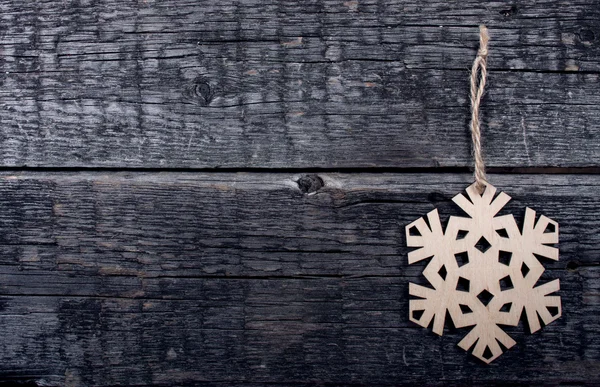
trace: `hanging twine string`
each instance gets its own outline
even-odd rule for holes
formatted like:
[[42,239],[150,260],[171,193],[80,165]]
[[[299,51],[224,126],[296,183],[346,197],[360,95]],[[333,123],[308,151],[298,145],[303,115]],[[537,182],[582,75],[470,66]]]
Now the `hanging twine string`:
[[489,37],[487,28],[483,25],[480,25],[480,47],[472,67],[470,82],[471,86],[470,90],[471,108],[472,117],[470,125],[473,147],[473,154],[475,162],[474,173],[477,188],[480,194],[484,191],[487,183],[487,179],[485,171],[485,166],[482,154],[479,109],[480,104],[484,91],[487,75],[487,65],[488,45]]

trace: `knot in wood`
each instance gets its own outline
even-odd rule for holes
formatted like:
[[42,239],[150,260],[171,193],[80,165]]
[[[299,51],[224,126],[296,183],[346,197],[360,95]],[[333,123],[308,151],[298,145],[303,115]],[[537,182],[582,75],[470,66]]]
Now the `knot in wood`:
[[320,189],[324,186],[324,182],[318,175],[314,174],[308,174],[299,178],[297,182],[299,189],[304,193],[314,193]]
[[208,106],[213,99],[213,90],[209,82],[203,78],[198,78],[186,89],[186,96],[191,100],[203,106]]
[[499,12],[502,16],[506,17],[510,17],[515,15],[516,13],[517,15],[517,7],[514,5],[513,4],[510,8],[503,10]]
[[567,265],[567,269],[571,271],[574,271],[578,269],[579,265],[578,263],[574,261],[569,261]]
[[580,41],[586,43],[590,43],[594,41],[596,37],[593,31],[589,29],[582,29],[577,35]]

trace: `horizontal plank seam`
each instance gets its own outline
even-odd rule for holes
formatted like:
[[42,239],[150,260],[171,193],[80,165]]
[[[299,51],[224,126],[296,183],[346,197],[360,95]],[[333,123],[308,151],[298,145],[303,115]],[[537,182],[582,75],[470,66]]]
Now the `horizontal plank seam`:
[[[53,166],[0,166],[0,173],[5,172],[17,173],[22,172],[137,172],[144,173],[163,172],[234,173],[340,173],[348,174],[359,173],[375,174],[380,173],[400,173],[411,174],[421,173],[456,174],[471,173],[471,167],[339,167],[280,167],[229,167],[223,168],[217,167],[136,167],[72,166],[57,167]],[[486,167],[487,172],[494,174],[568,174],[600,174],[600,167],[595,166],[565,167],[546,166],[528,167]]]

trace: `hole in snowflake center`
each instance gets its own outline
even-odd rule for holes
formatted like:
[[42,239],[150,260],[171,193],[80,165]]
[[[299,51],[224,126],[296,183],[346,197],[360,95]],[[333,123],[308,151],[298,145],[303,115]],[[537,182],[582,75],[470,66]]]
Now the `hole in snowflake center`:
[[500,237],[505,238],[509,238],[509,236],[507,230],[504,228],[496,230],[496,232]]
[[442,265],[438,272],[438,273],[443,280],[445,280],[447,275],[447,271],[445,267],[445,265]]
[[459,304],[459,306],[461,310],[462,313],[465,314],[473,313],[472,309],[467,305],[461,304]]
[[509,313],[512,307],[512,302],[507,302],[509,303],[505,303],[500,309],[499,312]]
[[485,290],[484,290],[478,294],[477,297],[481,303],[485,306],[486,306],[490,303],[494,296],[489,291]]
[[455,257],[458,267],[461,267],[469,263],[468,253],[466,252],[467,251],[463,252],[455,254]]
[[514,287],[511,279],[510,276],[507,276],[499,280],[501,291],[504,291],[512,289]]
[[458,291],[469,292],[470,288],[470,282],[468,279],[461,277],[458,278],[456,289]]
[[530,270],[528,266],[523,262],[521,267],[521,271],[523,278],[525,278],[529,272]]
[[458,230],[456,238],[456,240],[461,240],[465,238],[468,233],[468,231],[466,230]]
[[500,250],[499,252],[498,261],[502,264],[509,266],[512,258],[512,253],[510,252]]
[[487,239],[482,236],[476,244],[475,247],[477,249],[481,252],[484,253],[488,250],[490,249],[491,245],[487,240]]

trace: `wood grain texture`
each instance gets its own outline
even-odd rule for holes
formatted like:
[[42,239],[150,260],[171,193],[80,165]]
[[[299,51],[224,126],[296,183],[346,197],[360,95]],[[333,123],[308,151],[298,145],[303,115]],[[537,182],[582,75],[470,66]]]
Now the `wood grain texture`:
[[600,124],[599,47],[600,7],[596,0],[507,2],[392,0],[331,1],[168,1],[24,1],[7,0],[0,2],[0,141],[2,166],[170,168],[319,168],[471,166],[468,125],[468,71],[477,47],[477,24],[486,23],[491,33],[489,87],[483,103],[484,151],[489,167],[577,167],[598,166]]
[[522,327],[509,331],[518,344],[493,364],[485,367],[455,346],[464,332],[451,328],[440,338],[408,321],[408,282],[424,283],[418,264],[408,266],[403,227],[436,207],[444,218],[459,211],[449,199],[472,182],[469,175],[441,174],[394,174],[326,175],[182,173],[36,173],[2,174],[0,189],[0,359],[0,380],[34,381],[40,385],[168,385],[191,383],[195,385],[307,385],[312,384],[381,386],[427,384],[433,385],[600,384],[599,316],[600,272],[598,265],[600,204],[597,195],[600,177],[580,175],[490,175],[491,182],[514,198],[503,211],[513,212],[519,223],[526,205],[560,223],[560,260],[545,262],[549,278],[560,278],[564,316],[535,335],[523,334]]

